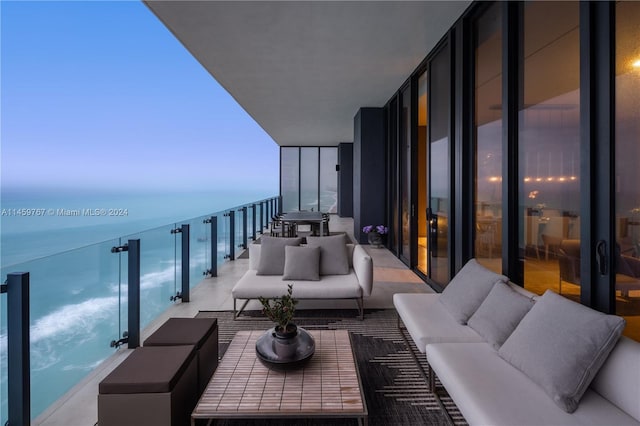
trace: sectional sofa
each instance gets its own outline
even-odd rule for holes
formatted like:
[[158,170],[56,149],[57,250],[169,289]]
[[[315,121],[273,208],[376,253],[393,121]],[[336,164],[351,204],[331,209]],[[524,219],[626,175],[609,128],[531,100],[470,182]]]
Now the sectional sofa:
[[509,282],[508,278],[485,269],[472,259],[453,279],[442,294],[395,294],[394,303],[401,323],[420,352],[426,355],[432,389],[436,375],[470,425],[640,425],[640,343],[621,336],[625,323],[621,317],[603,314],[548,291],[543,296],[537,296]]
[[[240,315],[250,300],[260,297],[273,298],[286,294],[288,285],[293,284],[293,297],[297,299],[354,299],[357,303],[360,320],[364,315],[364,297],[371,295],[373,284],[373,266],[372,259],[361,246],[347,243],[346,235],[319,237],[307,237],[305,246],[300,238],[283,238],[263,236],[258,244],[250,244],[249,249],[249,269],[231,290],[234,303],[234,317]],[[243,299],[245,303],[237,310],[237,301]]]

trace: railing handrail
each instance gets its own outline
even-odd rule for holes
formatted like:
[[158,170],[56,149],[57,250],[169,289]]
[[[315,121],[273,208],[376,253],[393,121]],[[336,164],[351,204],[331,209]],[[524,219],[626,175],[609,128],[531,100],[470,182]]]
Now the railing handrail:
[[174,226],[178,223],[187,222],[200,218],[215,215],[240,208],[240,207],[247,206],[276,199],[280,196],[273,196],[258,200],[257,200],[227,208],[214,212],[180,220],[176,220],[165,224],[149,228],[103,240],[71,248],[41,256],[28,259],[6,265],[0,265],[0,269],[12,268],[20,265],[26,263],[37,261],[51,257],[83,249],[89,247],[107,243],[116,240],[126,240],[139,234],[159,230],[168,226]]

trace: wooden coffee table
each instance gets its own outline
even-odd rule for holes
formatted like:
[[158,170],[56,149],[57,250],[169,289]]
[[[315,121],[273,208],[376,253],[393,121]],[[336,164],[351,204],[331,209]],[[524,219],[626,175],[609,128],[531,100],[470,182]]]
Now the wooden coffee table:
[[318,417],[357,418],[359,424],[366,425],[368,413],[349,333],[345,330],[309,330],[316,343],[315,354],[303,368],[285,372],[272,370],[263,365],[256,357],[255,348],[256,341],[265,330],[237,332],[192,414],[192,426],[199,419],[246,418],[307,418]]

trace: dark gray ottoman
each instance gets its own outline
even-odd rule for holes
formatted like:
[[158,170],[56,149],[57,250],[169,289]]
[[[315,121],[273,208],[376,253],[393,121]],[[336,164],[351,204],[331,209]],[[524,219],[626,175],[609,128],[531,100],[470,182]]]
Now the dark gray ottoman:
[[195,345],[184,346],[148,347],[137,347],[130,356],[100,382],[98,400],[98,426],[123,425],[189,425],[191,413],[197,402],[197,366]]
[[218,334],[217,319],[213,318],[170,318],[150,336],[143,343],[144,347],[159,346],[190,345],[196,345],[196,355],[198,366],[198,396],[201,395],[218,365]]

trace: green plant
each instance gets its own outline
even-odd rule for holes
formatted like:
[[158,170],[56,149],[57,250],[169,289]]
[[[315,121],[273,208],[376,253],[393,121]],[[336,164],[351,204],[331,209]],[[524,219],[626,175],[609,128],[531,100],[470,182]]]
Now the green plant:
[[263,307],[262,311],[265,316],[275,323],[276,323],[278,328],[285,332],[295,312],[295,306],[299,301],[292,297],[292,289],[293,285],[289,283],[287,294],[284,295],[278,298],[268,298],[260,297],[258,298]]

